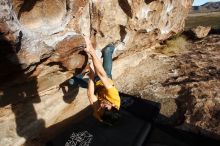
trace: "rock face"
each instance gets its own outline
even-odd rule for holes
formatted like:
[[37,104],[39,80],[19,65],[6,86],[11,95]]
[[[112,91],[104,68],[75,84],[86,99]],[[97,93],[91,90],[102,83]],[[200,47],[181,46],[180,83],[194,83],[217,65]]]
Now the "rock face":
[[[184,21],[192,5],[192,0],[177,0],[173,1],[167,0],[107,0],[103,1],[99,0],[43,0],[39,1],[35,0],[2,0],[0,3],[0,39],[1,48],[0,53],[0,66],[1,70],[0,77],[0,125],[1,129],[0,136],[0,145],[21,145],[27,140],[34,138],[41,132],[48,127],[56,123],[77,113],[88,105],[88,101],[85,93],[83,89],[77,90],[67,86],[66,81],[74,74],[80,73],[87,63],[87,55],[81,51],[85,43],[82,34],[86,35],[91,37],[96,48],[100,49],[111,42],[117,42],[117,50],[115,54],[116,57],[120,55],[120,61],[116,61],[118,66],[122,67],[115,76],[114,78],[120,77],[128,67],[130,61],[134,66],[139,64],[144,58],[148,57],[147,49],[156,45],[160,42],[182,31],[184,27]],[[129,61],[122,59],[129,56]],[[141,51],[146,51],[143,55]],[[134,58],[139,55],[138,59]]]
[[211,27],[197,26],[197,27],[192,29],[192,30],[196,37],[200,39],[206,37],[210,31],[211,29]]

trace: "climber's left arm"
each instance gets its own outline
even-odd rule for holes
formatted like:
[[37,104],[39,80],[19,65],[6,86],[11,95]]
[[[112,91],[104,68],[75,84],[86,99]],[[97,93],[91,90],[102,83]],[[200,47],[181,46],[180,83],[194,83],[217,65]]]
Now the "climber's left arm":
[[94,93],[95,91],[95,85],[94,80],[95,74],[92,68],[90,66],[90,71],[88,75],[89,77],[88,87],[87,94],[91,105],[94,105],[92,104],[98,100]]

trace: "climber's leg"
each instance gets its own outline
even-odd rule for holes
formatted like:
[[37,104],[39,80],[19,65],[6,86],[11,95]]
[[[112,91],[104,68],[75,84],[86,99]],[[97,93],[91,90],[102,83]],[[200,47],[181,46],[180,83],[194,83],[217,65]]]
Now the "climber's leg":
[[103,47],[102,53],[103,57],[103,67],[106,72],[107,76],[112,79],[112,55],[115,49],[115,48],[113,44],[111,44],[107,45],[104,49]]
[[80,74],[75,76],[69,80],[69,84],[73,86],[79,86],[83,88],[87,88],[88,86],[88,80],[90,79],[86,78],[83,78],[84,75]]

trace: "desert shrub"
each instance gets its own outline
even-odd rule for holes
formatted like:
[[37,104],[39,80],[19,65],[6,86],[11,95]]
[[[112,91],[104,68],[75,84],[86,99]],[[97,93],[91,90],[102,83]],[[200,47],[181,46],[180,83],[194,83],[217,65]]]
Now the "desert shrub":
[[187,41],[185,36],[181,35],[177,35],[166,41],[165,42],[163,46],[158,48],[156,48],[156,50],[159,54],[160,53],[171,56],[177,54],[178,54],[184,50],[185,50],[186,44],[187,46]]

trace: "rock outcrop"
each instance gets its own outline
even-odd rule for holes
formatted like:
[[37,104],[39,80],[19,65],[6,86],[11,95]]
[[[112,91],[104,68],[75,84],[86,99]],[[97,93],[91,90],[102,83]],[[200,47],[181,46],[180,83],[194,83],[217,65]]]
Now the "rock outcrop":
[[192,29],[193,32],[196,37],[200,39],[203,38],[205,38],[209,33],[211,29],[211,27],[197,26],[197,27]]
[[[73,75],[81,72],[87,62],[87,55],[81,50],[85,45],[83,35],[91,37],[96,48],[100,49],[111,42],[117,42],[117,50],[114,57],[118,57],[117,66],[122,67],[113,75],[115,79],[119,77],[125,72],[129,65],[134,66],[138,65],[144,58],[148,57],[147,52],[152,47],[183,30],[186,17],[191,8],[192,0],[177,0],[173,1],[167,0],[107,0],[103,1],[99,0],[43,0],[39,1],[35,0],[2,0],[0,3],[0,39],[1,48],[0,53],[0,66],[1,70],[0,77],[0,125],[1,129],[0,136],[0,145],[21,145],[27,140],[34,138],[46,128],[75,114],[87,106],[88,102],[86,95],[83,89],[72,89],[65,83]],[[130,60],[122,59],[128,56]],[[139,56],[136,60],[134,56]]]

